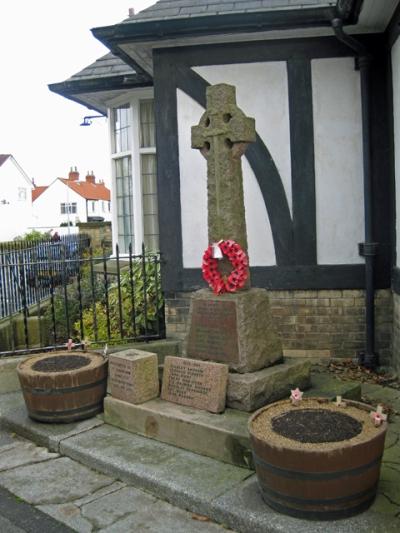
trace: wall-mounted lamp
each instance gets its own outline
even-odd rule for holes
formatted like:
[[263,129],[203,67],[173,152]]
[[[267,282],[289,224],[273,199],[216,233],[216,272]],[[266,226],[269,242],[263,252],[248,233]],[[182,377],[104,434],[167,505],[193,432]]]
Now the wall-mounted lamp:
[[89,126],[92,124],[92,120],[98,118],[104,118],[104,116],[102,115],[93,115],[91,116],[86,116],[84,117],[82,123],[81,122],[80,126]]

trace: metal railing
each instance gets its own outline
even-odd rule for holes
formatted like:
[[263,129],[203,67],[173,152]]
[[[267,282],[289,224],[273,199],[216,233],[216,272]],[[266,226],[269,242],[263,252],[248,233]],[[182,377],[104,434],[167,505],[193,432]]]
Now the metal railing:
[[[115,256],[111,258],[106,248],[95,250],[89,247],[79,255],[65,245],[60,247],[60,255],[51,244],[39,259],[39,252],[20,250],[10,255],[4,254],[0,267],[4,288],[0,288],[0,306],[6,318],[0,321],[0,356],[55,349],[65,346],[70,338],[78,346],[113,344],[157,339],[165,337],[164,304],[160,278],[160,268],[161,262],[159,254],[147,253],[143,246],[141,255],[134,255],[130,246],[127,254],[121,255],[117,246]],[[5,338],[11,346],[5,346]]]
[[[25,307],[39,302],[50,295],[50,279],[55,286],[63,283],[76,274],[79,269],[79,259],[90,244],[90,239],[86,234],[59,237],[57,241],[48,239],[31,242],[23,241],[0,243],[0,319],[7,317],[21,310]],[[52,270],[52,276],[48,275]]]

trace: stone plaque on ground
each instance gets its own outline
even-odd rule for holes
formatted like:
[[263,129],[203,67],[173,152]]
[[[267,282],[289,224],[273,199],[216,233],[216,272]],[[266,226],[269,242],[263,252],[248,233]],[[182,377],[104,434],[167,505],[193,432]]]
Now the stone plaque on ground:
[[165,360],[161,396],[162,399],[179,404],[209,411],[215,413],[223,412],[225,408],[226,393],[228,376],[228,366],[224,364],[200,361],[186,358],[167,356]]
[[109,356],[109,379],[110,393],[115,398],[135,404],[142,403],[158,396],[159,392],[158,369],[158,361],[157,354],[134,349],[129,349],[113,354]]

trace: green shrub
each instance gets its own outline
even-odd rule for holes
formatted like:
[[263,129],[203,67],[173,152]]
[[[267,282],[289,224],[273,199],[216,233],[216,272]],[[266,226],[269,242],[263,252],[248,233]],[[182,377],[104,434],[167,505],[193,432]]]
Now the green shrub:
[[[145,273],[141,261],[132,261],[132,276],[129,270],[120,273],[120,282],[122,321],[122,333],[121,328],[118,284],[114,275],[108,275],[108,289],[106,293],[103,274],[94,274],[94,282],[93,287],[89,263],[81,269],[80,294],[77,278],[66,287],[67,298],[63,287],[58,287],[54,292],[54,314],[56,330],[56,344],[62,344],[71,336],[75,341],[117,340],[123,337],[127,338],[139,336],[145,333],[150,334],[156,334],[163,325],[163,312],[164,302],[161,291],[159,275],[159,267],[150,256],[145,262]],[[51,338],[53,331],[53,315],[52,306],[48,305],[44,317]],[[80,307],[80,299],[82,308],[83,337],[81,333]],[[108,298],[108,308],[110,335],[108,335],[107,312],[107,296]],[[69,326],[69,332],[67,327],[66,310],[68,308]],[[54,337],[48,340],[53,343]]]
[[[158,266],[154,261],[146,260],[144,273],[141,261],[133,262],[132,276],[128,270],[120,274],[121,310],[120,314],[118,282],[113,282],[108,288],[108,300],[110,331],[110,339],[117,339],[121,337],[134,337],[139,335],[157,333],[160,326],[160,317],[163,311],[164,301],[161,293]],[[95,305],[95,315],[93,309],[89,307],[83,312],[83,319],[85,338],[92,341],[96,338],[95,332],[97,328],[97,339],[108,339],[107,322],[107,307],[105,297]],[[75,328],[79,328],[79,322],[76,322]],[[96,314],[96,328],[95,327],[95,316]]]
[[50,233],[48,232],[41,232],[37,230],[33,230],[29,232],[28,232],[23,235],[15,237],[13,241],[23,241],[32,242],[50,239]]

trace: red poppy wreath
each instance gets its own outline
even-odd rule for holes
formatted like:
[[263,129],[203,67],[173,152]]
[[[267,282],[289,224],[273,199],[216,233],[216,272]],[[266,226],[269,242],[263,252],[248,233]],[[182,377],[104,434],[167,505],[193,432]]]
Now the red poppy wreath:
[[[212,289],[215,294],[221,294],[227,292],[233,293],[242,288],[245,284],[248,277],[248,259],[245,252],[242,249],[239,244],[232,240],[226,240],[215,244],[211,244],[205,251],[203,255],[202,271],[203,277]],[[213,247],[218,246],[223,254],[231,262],[233,269],[227,277],[222,276],[218,269],[218,260],[213,255]]]

